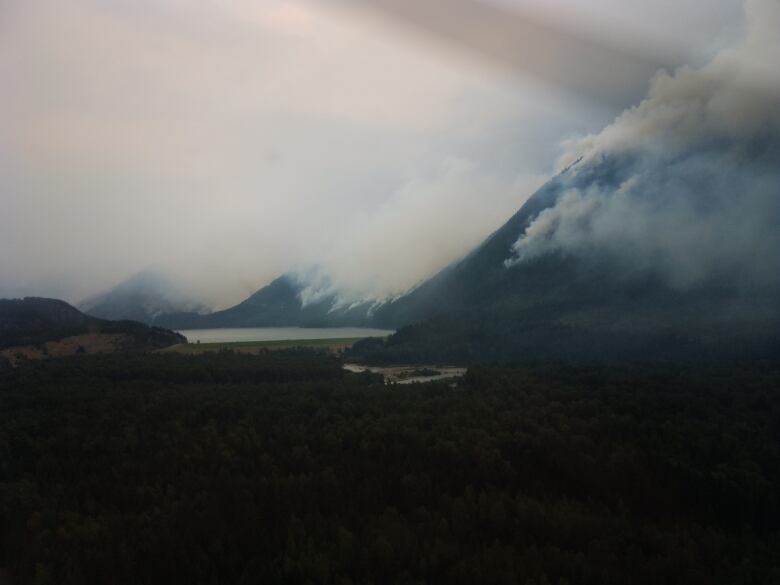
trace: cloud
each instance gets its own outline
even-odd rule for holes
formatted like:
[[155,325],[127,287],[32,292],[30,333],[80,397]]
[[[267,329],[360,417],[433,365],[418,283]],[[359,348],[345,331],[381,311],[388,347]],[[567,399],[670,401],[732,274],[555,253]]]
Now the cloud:
[[554,205],[539,214],[515,243],[508,265],[512,266],[552,251],[590,258],[611,257],[633,273],[655,272],[664,276],[673,287],[686,288],[717,278],[755,285],[780,282],[780,122],[780,75],[772,64],[780,50],[780,4],[775,0],[752,0],[747,6],[750,28],[746,39],[738,47],[724,50],[701,69],[684,68],[671,75],[662,72],[655,78],[649,96],[641,104],[627,111],[600,133],[569,142],[560,167],[574,165],[565,175],[572,185]]

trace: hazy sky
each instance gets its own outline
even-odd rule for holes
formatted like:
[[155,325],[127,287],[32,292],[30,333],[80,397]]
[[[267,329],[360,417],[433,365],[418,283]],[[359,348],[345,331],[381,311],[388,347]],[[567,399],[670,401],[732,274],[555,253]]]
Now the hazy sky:
[[[45,294],[77,301],[151,265],[158,266],[191,284],[196,295],[221,307],[237,301],[285,271],[318,265],[345,289],[375,295],[399,293],[462,254],[508,218],[553,171],[562,140],[598,131],[630,103],[597,103],[413,28],[335,0],[134,0],[6,0],[0,3],[0,280],[0,294]],[[533,0],[502,0],[511,8],[533,9],[539,18],[596,37],[678,49],[697,65],[741,35],[744,27],[740,0]],[[645,83],[627,93],[644,94]]]

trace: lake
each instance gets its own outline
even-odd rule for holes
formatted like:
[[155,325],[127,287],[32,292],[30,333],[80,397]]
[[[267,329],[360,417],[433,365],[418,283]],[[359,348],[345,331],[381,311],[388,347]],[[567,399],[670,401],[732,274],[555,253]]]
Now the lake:
[[308,328],[286,327],[269,327],[265,328],[231,328],[217,329],[183,330],[177,331],[187,338],[190,343],[221,343],[267,341],[302,340],[335,339],[348,339],[374,337],[387,337],[395,332],[391,330],[387,330],[363,328]]

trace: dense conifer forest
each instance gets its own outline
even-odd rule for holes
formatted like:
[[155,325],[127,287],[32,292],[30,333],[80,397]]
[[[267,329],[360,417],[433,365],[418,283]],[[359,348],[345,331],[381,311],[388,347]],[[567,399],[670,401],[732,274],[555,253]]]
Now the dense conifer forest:
[[196,356],[124,354],[53,359],[0,370],[0,564],[16,583],[244,583],[357,583],[656,584],[780,583],[780,368],[774,363],[708,368],[658,366],[611,368],[540,365],[510,369],[474,368],[458,384],[384,385],[377,375],[345,373],[338,358],[300,349],[245,356],[223,353]]

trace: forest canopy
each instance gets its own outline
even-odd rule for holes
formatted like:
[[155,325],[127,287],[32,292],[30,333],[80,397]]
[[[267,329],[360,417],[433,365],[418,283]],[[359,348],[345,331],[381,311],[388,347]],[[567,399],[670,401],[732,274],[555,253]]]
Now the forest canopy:
[[386,385],[374,374],[346,374],[337,358],[310,351],[281,351],[252,356],[219,353],[196,356],[121,354],[29,362],[0,376],[0,562],[21,583],[520,583],[535,584],[780,583],[780,373],[776,366],[736,369],[614,368],[540,366],[510,369],[473,368],[459,384]]

